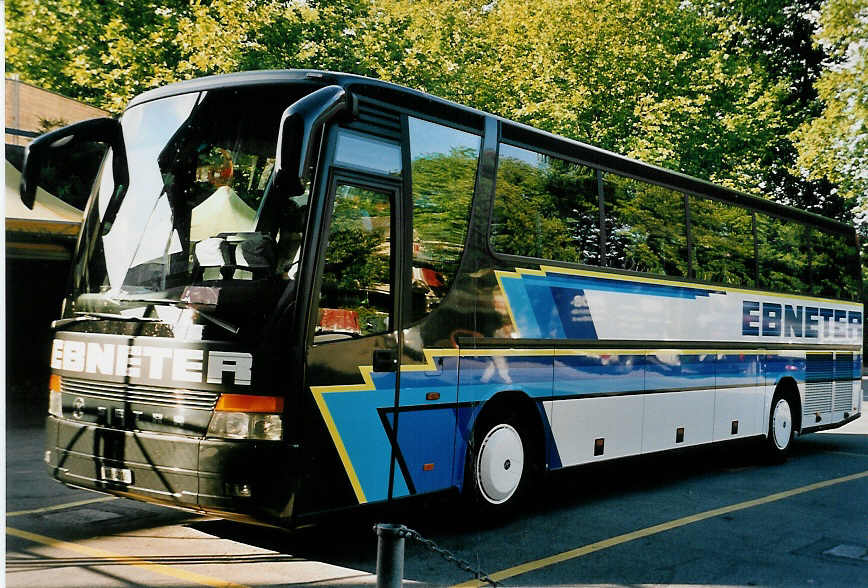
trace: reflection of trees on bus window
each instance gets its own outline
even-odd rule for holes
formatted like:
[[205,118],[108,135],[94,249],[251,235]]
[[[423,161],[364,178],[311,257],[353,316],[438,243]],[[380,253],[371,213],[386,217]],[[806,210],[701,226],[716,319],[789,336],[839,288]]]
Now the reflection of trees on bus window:
[[688,262],[684,195],[671,189],[634,180],[613,174],[606,174],[604,178],[604,190],[606,206],[607,242],[607,265],[616,268],[681,277],[688,277]]
[[321,288],[319,330],[354,335],[369,335],[388,331],[392,300],[390,272],[390,246],[391,220],[389,195],[348,185],[338,185],[336,192],[333,214],[329,231]]
[[716,201],[691,196],[689,205],[690,215],[694,276],[697,280],[746,287],[756,287],[756,266],[754,248],[752,213],[742,208]]
[[412,320],[419,319],[439,305],[452,283],[457,272],[466,237],[472,197],[474,189],[481,138],[475,135],[411,117],[409,122],[413,191],[413,233]]
[[761,282],[760,287],[773,291],[810,293],[810,268],[811,258],[808,228],[801,223],[757,213],[757,233]]
[[37,179],[37,185],[49,193],[80,210],[84,209],[100,165],[107,151],[107,147],[103,144],[92,142],[75,143],[67,148],[54,148],[52,155],[39,168],[39,175]]
[[818,296],[843,299],[859,299],[860,284],[858,282],[859,270],[858,250],[855,242],[846,235],[841,233],[827,233],[813,229],[811,233],[812,259],[812,293]]
[[599,213],[596,171],[591,168],[506,144],[500,144],[496,194],[492,226],[492,244],[495,250],[502,253],[577,263],[598,265],[600,261],[599,244]]

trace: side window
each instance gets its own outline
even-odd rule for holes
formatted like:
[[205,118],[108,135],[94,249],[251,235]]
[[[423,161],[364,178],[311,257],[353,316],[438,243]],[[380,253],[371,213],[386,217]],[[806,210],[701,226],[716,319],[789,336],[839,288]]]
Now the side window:
[[576,263],[599,265],[600,261],[599,242],[599,213],[596,171],[592,168],[562,160],[507,144],[500,145],[491,240],[494,249],[502,253]]
[[607,229],[607,266],[635,271],[684,277],[688,275],[688,262],[684,195],[673,190],[612,174],[606,174],[604,181],[605,206]]
[[721,283],[744,287],[755,287],[756,277],[752,213],[739,207],[711,200],[691,196],[689,202],[691,233],[693,245],[693,268],[696,279],[703,281]]
[[[76,143],[66,148],[54,148],[51,156],[40,166],[37,184],[39,188],[77,209],[84,210],[101,163],[107,152],[111,153],[110,149],[102,143],[87,142]],[[36,197],[41,201],[45,195],[41,194]]]
[[336,165],[372,173],[393,176],[399,176],[402,170],[401,159],[401,149],[399,144],[368,135],[341,128],[338,132],[334,159]]
[[391,285],[391,211],[389,194],[346,184],[337,184],[335,199],[324,263],[315,342],[383,333],[390,329],[390,315],[393,307]]
[[439,305],[455,278],[466,238],[471,204],[475,183],[481,140],[479,136],[410,117],[408,121],[412,170],[413,226],[412,313],[411,320],[417,320]]
[[757,212],[757,235],[759,254],[760,278],[760,288],[784,292],[810,292],[810,272],[811,260],[809,231],[806,226],[796,222],[767,215]]
[[812,254],[812,295],[840,299],[857,300],[859,296],[859,274],[858,251],[853,234],[848,234],[824,232],[813,228],[811,232]]

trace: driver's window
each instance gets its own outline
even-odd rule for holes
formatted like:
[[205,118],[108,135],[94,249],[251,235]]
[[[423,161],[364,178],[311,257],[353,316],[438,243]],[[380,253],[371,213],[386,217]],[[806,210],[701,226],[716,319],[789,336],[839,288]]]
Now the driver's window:
[[346,184],[337,184],[335,199],[325,258],[319,304],[315,343],[384,333],[390,330],[390,319],[393,306],[391,283],[391,214],[389,194]]

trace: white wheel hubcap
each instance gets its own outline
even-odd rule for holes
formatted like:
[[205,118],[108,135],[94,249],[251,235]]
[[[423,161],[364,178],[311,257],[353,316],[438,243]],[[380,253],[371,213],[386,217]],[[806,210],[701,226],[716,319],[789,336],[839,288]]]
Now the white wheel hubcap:
[[523,473],[524,455],[522,440],[516,429],[507,424],[499,424],[489,431],[480,446],[476,463],[476,476],[478,485],[482,495],[487,501],[493,504],[500,504],[506,501],[514,494],[518,487]]
[[773,428],[772,434],[773,434],[775,446],[780,450],[786,449],[789,444],[791,436],[792,424],[791,411],[789,403],[783,399],[779,399],[774,408],[772,424]]

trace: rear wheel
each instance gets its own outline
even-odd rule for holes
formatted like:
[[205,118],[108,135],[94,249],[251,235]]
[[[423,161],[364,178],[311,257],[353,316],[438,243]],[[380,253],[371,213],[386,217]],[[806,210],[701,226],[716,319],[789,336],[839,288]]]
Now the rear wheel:
[[790,450],[794,438],[793,419],[793,411],[791,403],[784,395],[776,394],[773,399],[769,419],[769,429],[766,444],[769,455],[776,459],[782,459],[786,457]]

